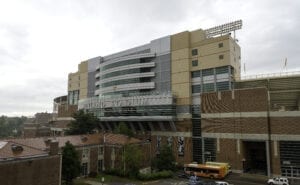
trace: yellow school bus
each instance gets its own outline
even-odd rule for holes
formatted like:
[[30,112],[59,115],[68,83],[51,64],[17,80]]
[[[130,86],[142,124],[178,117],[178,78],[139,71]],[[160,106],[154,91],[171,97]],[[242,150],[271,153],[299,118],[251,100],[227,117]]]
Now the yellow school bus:
[[188,164],[185,164],[184,166],[184,170],[185,174],[190,175],[195,175],[199,177],[205,177],[215,179],[224,179],[226,175],[225,171],[226,171],[224,166],[217,166],[202,164],[197,164],[192,163]]
[[225,168],[225,173],[227,176],[230,172],[231,174],[231,165],[230,167],[229,163],[219,162],[207,162],[204,164],[214,166],[224,166]]

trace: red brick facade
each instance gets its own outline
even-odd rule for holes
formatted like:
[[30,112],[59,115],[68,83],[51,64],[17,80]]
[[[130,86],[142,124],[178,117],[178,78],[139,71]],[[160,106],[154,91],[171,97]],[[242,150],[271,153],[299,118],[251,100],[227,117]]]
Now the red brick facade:
[[[243,160],[249,157],[245,150],[247,140],[248,141],[261,142],[262,144],[270,154],[267,158],[269,157],[270,169],[271,174],[281,174],[280,149],[278,144],[281,139],[294,141],[293,137],[296,135],[300,135],[300,113],[297,117],[297,111],[292,112],[280,111],[276,112],[269,108],[268,95],[268,90],[265,88],[252,88],[250,89],[243,89],[231,91],[205,93],[201,94],[201,130],[204,137],[210,137],[218,139],[219,143],[219,151],[217,151],[216,160],[217,161],[229,162],[234,170],[243,171]],[[271,138],[270,144],[267,139]],[[269,144],[271,148],[267,148]]]
[[56,155],[57,156],[51,156],[38,158],[34,158],[25,160],[18,160],[11,162],[0,162],[0,180],[1,184],[6,185],[59,185],[60,179],[60,156]]

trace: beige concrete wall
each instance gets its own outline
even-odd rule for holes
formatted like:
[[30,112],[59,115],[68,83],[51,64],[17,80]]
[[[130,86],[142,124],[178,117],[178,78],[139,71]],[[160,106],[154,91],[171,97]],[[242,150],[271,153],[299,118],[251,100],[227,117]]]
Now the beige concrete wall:
[[[171,36],[171,76],[172,92],[176,94],[177,98],[177,105],[191,105],[191,79],[190,75],[191,71],[204,70],[202,69],[214,68],[229,65],[235,67],[235,77],[239,77],[240,71],[240,48],[231,37],[230,35],[221,36],[219,37],[206,39],[204,30],[197,30],[190,32],[186,31]],[[192,57],[192,52],[193,48],[198,50],[198,55]],[[198,60],[198,66],[192,66],[192,60]],[[219,47],[219,43],[223,43],[223,47]],[[218,58],[221,55],[223,55],[223,59]]]
[[88,81],[88,63],[89,62],[85,61],[78,64],[78,71],[74,73],[70,73],[68,76],[68,91],[80,90],[79,96],[79,99],[82,99],[87,97]]
[[233,67],[234,67],[235,71],[233,75],[234,75],[235,79],[239,80],[241,75],[240,75],[242,71],[241,60],[241,50],[239,45],[231,38],[229,38],[230,50],[230,62]]
[[[190,80],[191,82],[190,75],[190,51],[189,47],[190,43],[190,33],[188,32],[182,32],[171,36],[171,51],[172,49],[171,58],[171,76],[172,92],[176,94],[177,98],[177,105],[190,105],[191,103]],[[196,36],[193,37],[197,38]]]

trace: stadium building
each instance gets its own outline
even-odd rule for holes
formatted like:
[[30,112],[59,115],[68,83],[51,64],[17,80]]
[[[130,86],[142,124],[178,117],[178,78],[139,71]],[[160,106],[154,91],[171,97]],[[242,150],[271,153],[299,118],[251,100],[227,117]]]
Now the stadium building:
[[[142,138],[150,140],[152,155],[159,154],[160,146],[167,144],[173,148],[177,163],[181,165],[194,161],[201,163],[207,161],[216,161],[229,162],[234,170],[238,172],[248,172],[267,174],[283,174],[283,160],[287,164],[286,159],[281,158],[282,151],[285,151],[285,147],[300,141],[297,136],[291,138],[284,133],[279,133],[279,138],[286,137],[283,141],[278,138],[274,140],[272,128],[277,124],[272,125],[274,114],[270,108],[271,102],[275,101],[283,102],[290,101],[270,90],[268,85],[269,80],[264,79],[265,86],[261,86],[257,79],[250,81],[241,80],[241,51],[234,32],[242,27],[242,21],[237,21],[204,30],[187,31],[153,40],[144,45],[106,56],[100,56],[80,63],[76,73],[69,74],[68,87],[68,103],[86,111],[94,113],[101,121],[101,127],[103,131],[112,131],[122,122],[124,123]],[[286,113],[295,118],[293,125],[299,130],[299,117],[295,116],[299,110],[299,88],[293,91],[293,113]],[[288,86],[278,91],[282,93],[288,90]],[[259,157],[253,158],[255,151],[259,152]],[[283,106],[279,103],[275,103],[278,110]],[[280,124],[284,125],[286,120],[282,119]],[[289,164],[300,165],[289,160]],[[242,101],[248,102],[241,108]],[[242,124],[252,125],[249,129]],[[292,143],[281,144],[281,141]],[[265,130],[260,130],[263,124]],[[286,81],[293,80],[286,77]],[[258,137],[254,134],[263,134]],[[259,161],[257,165],[254,161]]]

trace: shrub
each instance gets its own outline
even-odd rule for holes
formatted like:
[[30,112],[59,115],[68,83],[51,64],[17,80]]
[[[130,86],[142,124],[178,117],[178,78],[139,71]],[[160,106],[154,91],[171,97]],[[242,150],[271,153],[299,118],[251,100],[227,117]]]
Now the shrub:
[[109,170],[105,170],[104,173],[106,174],[118,176],[122,177],[127,176],[129,175],[125,173],[124,175],[124,171],[121,169],[107,169]]
[[157,172],[149,174],[140,174],[136,177],[140,180],[153,180],[165,178],[169,178],[173,176],[173,172],[171,171],[159,171],[161,172]]
[[97,177],[97,172],[92,171],[92,172],[89,173],[88,177],[95,178]]

